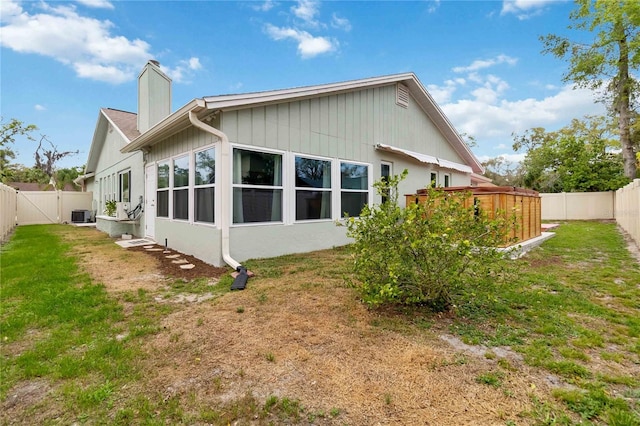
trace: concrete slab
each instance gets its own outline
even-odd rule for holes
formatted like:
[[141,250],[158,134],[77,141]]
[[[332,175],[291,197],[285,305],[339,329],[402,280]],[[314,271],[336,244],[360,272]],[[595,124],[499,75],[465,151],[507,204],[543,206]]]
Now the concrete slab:
[[508,253],[511,259],[515,259],[519,258],[523,256],[529,251],[541,245],[545,241],[555,236],[555,233],[551,232],[543,232],[540,236],[527,240],[505,248],[499,250]]
[[[152,240],[148,239],[132,239],[128,240],[119,240],[115,243],[124,248],[128,248],[131,247],[149,245],[154,244],[156,243]],[[149,246],[152,247],[154,246]]]

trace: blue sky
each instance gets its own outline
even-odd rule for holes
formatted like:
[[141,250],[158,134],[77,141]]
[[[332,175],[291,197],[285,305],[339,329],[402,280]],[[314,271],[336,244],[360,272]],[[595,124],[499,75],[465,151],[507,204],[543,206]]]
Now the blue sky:
[[[576,90],[561,81],[567,64],[551,56],[542,55],[539,36],[551,33],[569,36],[575,40],[588,35],[568,31],[573,2],[540,0],[490,1],[247,1],[128,1],[84,0],[75,2],[2,0],[0,4],[1,34],[1,114],[4,122],[13,117],[39,127],[38,135],[45,134],[61,151],[78,149],[81,153],[60,163],[61,168],[85,163],[101,106],[136,112],[136,77],[148,59],[156,59],[173,81],[173,111],[195,98],[212,95],[259,91],[319,84],[414,71],[459,132],[473,136],[479,145],[472,150],[482,160],[503,155],[510,160],[519,158],[512,151],[513,135],[537,126],[553,131],[586,114],[604,114],[604,109],[587,90]],[[32,167],[36,143],[22,139],[16,142],[17,162]]]

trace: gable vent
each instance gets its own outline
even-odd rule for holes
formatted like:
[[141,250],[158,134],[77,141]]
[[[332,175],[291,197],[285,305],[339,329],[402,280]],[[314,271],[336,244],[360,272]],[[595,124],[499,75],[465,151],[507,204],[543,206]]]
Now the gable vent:
[[410,97],[408,88],[402,84],[398,83],[396,86],[396,104],[405,108],[407,108],[409,104],[409,97]]

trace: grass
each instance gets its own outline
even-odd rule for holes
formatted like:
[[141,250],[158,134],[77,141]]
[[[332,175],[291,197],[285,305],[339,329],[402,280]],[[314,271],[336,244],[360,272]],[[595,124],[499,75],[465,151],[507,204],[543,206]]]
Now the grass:
[[[168,303],[158,303],[156,298],[169,299],[177,294],[213,294],[217,297],[202,309],[222,308],[228,296],[228,308],[237,320],[249,322],[252,315],[264,316],[268,310],[277,310],[278,292],[301,276],[317,276],[317,281],[305,278],[296,290],[304,293],[322,285],[322,278],[341,279],[349,273],[344,248],[323,252],[321,262],[312,253],[246,262],[257,274],[244,300],[233,299],[226,282],[212,287],[205,279],[192,282],[170,281],[159,293],[141,289],[112,296],[80,270],[69,244],[62,239],[60,226],[21,226],[2,249],[0,331],[2,352],[0,402],[6,402],[10,394],[22,386],[36,385],[42,388],[42,399],[34,401],[24,419],[39,412],[50,413],[45,422],[136,424],[284,424],[334,422],[342,425],[343,408],[307,409],[295,395],[269,395],[263,400],[248,392],[216,404],[207,404],[194,395],[182,394],[169,395],[140,387],[146,372],[140,370],[145,342],[163,332],[171,344],[181,348],[190,342],[178,332],[163,329],[163,319],[178,308]],[[517,262],[519,273],[490,294],[460,294],[454,315],[442,317],[419,309],[380,310],[366,320],[368,329],[427,341],[442,332],[457,334],[466,344],[487,346],[480,359],[496,366],[471,376],[471,381],[511,394],[516,390],[509,378],[522,373],[517,363],[498,357],[492,347],[509,346],[534,370],[557,377],[562,384],[545,399],[530,394],[530,410],[519,415],[534,424],[547,425],[593,424],[640,425],[640,379],[636,376],[640,359],[640,267],[631,257],[613,223],[569,222],[558,228],[556,237]],[[222,393],[232,382],[252,375],[252,370],[240,368],[233,378],[219,376],[211,380],[209,392]],[[434,361],[435,368],[464,367],[476,361],[469,355],[459,353],[445,361]],[[356,314],[350,309],[358,303],[355,297],[334,308],[344,311],[345,322],[338,326],[356,328]],[[285,352],[278,351],[278,359],[269,349],[257,353],[274,370],[288,363]],[[402,402],[392,389],[377,398],[388,409]],[[195,316],[192,323],[200,330],[211,327],[211,317]],[[261,285],[261,279],[279,284]],[[112,245],[110,239],[96,244]],[[506,424],[520,424],[509,419]]]

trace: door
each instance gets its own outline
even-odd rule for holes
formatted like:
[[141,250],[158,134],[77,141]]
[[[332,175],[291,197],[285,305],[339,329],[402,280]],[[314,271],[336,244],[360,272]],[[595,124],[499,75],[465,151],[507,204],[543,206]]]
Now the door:
[[145,198],[144,202],[145,214],[145,236],[154,239],[155,237],[156,194],[156,166],[154,163],[153,165],[147,166],[145,170]]

